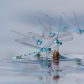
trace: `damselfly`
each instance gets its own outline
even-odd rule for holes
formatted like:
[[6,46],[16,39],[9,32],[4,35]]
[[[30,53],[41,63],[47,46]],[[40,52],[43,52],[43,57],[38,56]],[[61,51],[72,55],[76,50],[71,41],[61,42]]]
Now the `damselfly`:
[[13,59],[19,59],[24,56],[29,56],[27,55],[36,54],[34,55],[41,53],[42,52],[46,52],[46,55],[50,53],[51,55],[51,48],[46,47],[48,48],[44,47],[43,48],[36,46],[32,45],[28,43],[23,42],[18,39],[15,40],[18,42],[29,46],[39,49],[38,51],[26,54],[18,56],[13,57]]
[[[32,40],[27,40],[26,42],[22,39],[16,39],[17,42],[24,44],[29,46],[34,47],[39,49],[39,51],[34,52],[22,55],[13,57],[13,59],[20,59],[21,57],[33,54],[37,54],[42,52],[46,52],[46,57],[48,53],[49,54],[53,54],[53,51],[52,53],[51,48],[49,48],[51,45],[55,43],[56,44],[58,45],[55,47],[59,47],[57,46],[62,45],[62,42],[59,41],[69,41],[73,39],[73,37],[72,36],[68,34],[65,34],[61,36],[59,36],[59,31],[61,22],[61,18],[60,17],[60,22],[57,36],[53,39],[50,40],[52,41],[50,41],[43,47],[39,47],[36,45],[32,45],[31,43],[33,42],[28,42]],[[70,38],[59,40],[57,39],[60,38],[67,36],[68,35],[70,36]],[[26,36],[13,30],[12,31],[14,32],[21,35]],[[29,38],[28,37],[28,39],[29,39]]]
[[[51,41],[47,43],[48,44],[44,46],[50,47],[52,44],[56,44],[56,46],[54,47],[56,51],[56,47],[58,51],[60,45],[62,45],[62,42],[65,41],[69,41],[73,40],[73,35],[69,35],[73,32],[71,32],[67,34],[65,34],[59,37],[59,33],[61,22],[62,17],[60,17],[60,20],[58,32],[57,37],[56,35],[54,39],[51,39]],[[64,38],[64,37],[66,38],[65,39],[58,40],[60,39],[58,38]],[[69,37],[67,38],[66,39],[67,36]]]
[[[74,26],[73,23],[70,20],[64,11],[63,13],[66,17],[68,20],[67,23],[74,26],[74,28],[65,27],[65,29],[67,28],[67,29],[69,29],[70,31],[77,32],[78,34],[83,34],[84,33],[84,30],[80,28],[79,27],[78,21],[75,12],[73,11],[74,17],[76,21],[77,27]],[[68,21],[69,21],[69,22]],[[75,28],[75,29],[74,28]]]
[[49,22],[49,26],[47,27],[44,26],[40,20],[38,20],[41,25],[42,25],[45,30],[44,34],[43,32],[42,35],[43,36],[54,37],[56,34],[52,32],[52,19],[49,19],[48,15],[46,15],[47,18]]
[[[13,57],[13,59],[17,59],[22,57],[25,56],[33,54],[37,54],[42,52],[46,52],[46,56],[50,54],[48,53],[53,54],[53,51],[51,51],[51,48],[49,48],[53,43],[54,45],[54,43],[58,45],[62,45],[62,42],[59,41],[69,41],[73,39],[72,36],[73,35],[65,34],[60,37],[58,35],[57,38],[53,39],[50,41],[42,48],[38,46],[30,44],[32,43],[30,42],[29,44],[30,39],[27,43],[27,41],[25,42],[21,39],[16,39],[17,42],[30,46],[36,48],[40,49],[40,50],[35,52],[22,55]],[[58,40],[58,37],[61,38],[67,36],[67,35],[71,37],[70,38],[62,39],[63,40]],[[58,47],[57,45],[56,47]]]
[[[37,39],[33,36],[30,37],[30,36],[25,35],[13,30],[11,30],[11,31],[20,35],[24,36],[24,38],[22,39],[24,42],[28,41],[26,42],[30,41],[34,43],[33,44],[41,45],[42,43],[42,41],[40,41],[41,36],[40,35],[38,39]],[[19,40],[19,39],[18,38],[18,40]]]

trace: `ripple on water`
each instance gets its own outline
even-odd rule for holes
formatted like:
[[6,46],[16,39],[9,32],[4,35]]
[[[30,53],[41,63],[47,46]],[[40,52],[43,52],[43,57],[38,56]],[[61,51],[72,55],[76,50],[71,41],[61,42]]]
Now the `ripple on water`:
[[77,84],[78,81],[79,84],[83,84],[84,76],[83,78],[84,74],[84,60],[82,59],[74,58],[70,59],[66,57],[62,56],[61,55],[59,61],[53,61],[52,58],[47,59],[44,57],[36,57],[35,60],[25,59],[9,60],[4,60],[0,61],[0,79],[1,77],[0,83],[3,84],[11,84],[9,83],[13,84],[13,83],[17,84],[21,83],[19,84],[53,84],[57,82],[59,83],[57,84]]

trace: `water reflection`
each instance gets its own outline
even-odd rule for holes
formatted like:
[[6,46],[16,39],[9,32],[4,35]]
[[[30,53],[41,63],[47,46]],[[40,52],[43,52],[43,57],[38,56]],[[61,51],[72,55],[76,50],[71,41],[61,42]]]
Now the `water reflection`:
[[[45,59],[47,58],[40,56],[34,56],[35,58],[35,60],[24,59],[10,60],[5,60],[0,62],[0,72],[1,76],[0,77],[3,78],[4,76],[5,80],[7,77],[8,79],[4,81],[2,78],[0,82],[2,84],[6,84],[7,81],[8,83],[9,84],[10,80],[12,84],[14,82],[16,83],[14,84],[19,84],[17,83],[24,84],[76,84],[80,82],[80,84],[83,84],[84,76],[84,68],[83,63],[84,65],[84,60],[78,59],[72,59],[74,60],[65,58],[64,57],[59,55],[59,59],[49,58]],[[14,79],[16,80],[13,80]],[[77,80],[79,81],[76,81]]]
[[42,68],[46,68],[48,71],[47,72],[48,74],[44,76],[40,76],[39,78],[43,83],[44,84],[49,84],[51,82],[58,82],[59,78],[60,78],[59,73],[60,69],[59,68],[59,61],[54,61],[56,60],[51,61],[49,60],[45,60],[44,62],[43,60],[41,66],[42,64]]
[[82,62],[81,59],[76,59],[76,64],[80,66],[81,64],[82,66]]
[[58,60],[53,60],[52,65],[53,75],[54,73],[53,78],[53,82],[58,82],[58,81],[60,77],[58,72],[60,71],[59,62]]
[[[49,69],[48,74],[50,75],[46,76],[46,81],[48,82],[58,82],[58,81],[60,77],[59,72],[61,72],[62,71],[59,66],[59,59],[55,60],[57,59],[52,59],[54,60],[43,60],[42,62],[42,66],[44,69],[44,66],[47,67],[48,71]],[[43,77],[39,78],[42,80],[43,80]],[[48,81],[48,80],[49,80],[50,81]]]
[[47,84],[51,82],[53,83],[54,82],[58,82],[58,81],[60,77],[59,72],[61,72],[62,71],[59,66],[59,59],[51,59],[51,60],[47,58],[47,60],[44,56],[44,58],[40,56],[34,56],[38,59],[36,60],[40,62],[36,64],[37,63],[32,63],[28,65],[27,63],[28,67],[24,68],[20,74],[20,75],[24,75],[28,76],[32,77],[30,76],[37,78],[36,80],[40,81],[41,82],[43,83],[41,84]]

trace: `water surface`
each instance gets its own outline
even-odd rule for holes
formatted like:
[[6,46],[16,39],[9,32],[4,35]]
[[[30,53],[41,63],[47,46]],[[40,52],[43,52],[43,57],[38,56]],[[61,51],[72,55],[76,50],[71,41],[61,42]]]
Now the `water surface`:
[[0,84],[84,84],[84,61],[83,59],[75,58],[68,58],[63,56],[59,56],[59,61],[54,61],[51,56],[51,58],[47,58],[47,60],[45,56],[41,57],[33,56],[33,60],[32,57],[27,58],[23,59],[9,60],[1,60],[0,63]]

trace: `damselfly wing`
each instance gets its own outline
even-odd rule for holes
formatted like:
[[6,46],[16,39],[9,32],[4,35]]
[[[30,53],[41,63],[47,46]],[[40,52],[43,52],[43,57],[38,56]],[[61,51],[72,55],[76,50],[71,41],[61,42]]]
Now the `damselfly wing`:
[[28,43],[33,43],[35,45],[36,44],[37,45],[41,45],[42,43],[42,41],[38,39],[34,36],[28,36],[18,32],[13,30],[11,30],[11,31],[20,35],[24,36],[25,37],[21,39],[23,40],[19,39],[17,40],[23,41],[27,43],[30,42]]
[[[51,41],[47,43],[48,44],[43,47],[49,47],[53,44],[56,44],[56,48],[59,48],[60,45],[62,45],[62,41],[69,41],[73,40],[73,35],[70,35],[70,32],[69,34],[65,34],[59,37],[60,26],[61,24],[62,17],[60,17],[59,28],[58,29],[58,33],[55,37],[55,38],[51,40]],[[60,38],[61,38],[61,39],[60,40]]]
[[[42,32],[42,36],[52,37],[51,38],[55,36],[56,35],[52,30],[52,19],[49,19],[48,15],[46,15],[46,16],[48,20],[49,24],[48,28],[47,26],[46,28],[40,20],[38,20],[39,22],[45,30],[43,34]],[[55,22],[54,21],[54,23],[55,23]]]

